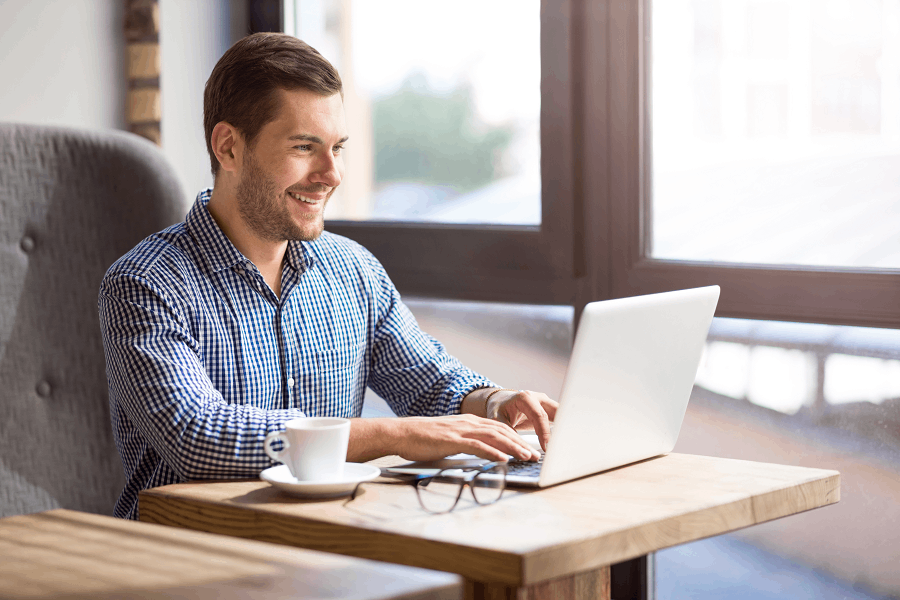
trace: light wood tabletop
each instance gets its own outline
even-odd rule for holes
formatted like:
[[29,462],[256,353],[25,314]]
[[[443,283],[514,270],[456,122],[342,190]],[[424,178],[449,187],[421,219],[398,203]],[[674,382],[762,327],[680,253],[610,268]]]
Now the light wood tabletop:
[[61,509],[0,519],[0,598],[190,598],[195,600],[313,598],[372,599],[459,599],[464,591],[461,578],[451,574],[393,565],[277,545],[124,520]]
[[[413,487],[394,483],[367,483],[358,499],[312,500],[291,496],[259,480],[183,483],[147,490],[139,495],[141,520],[462,574],[467,579],[466,596],[475,598],[514,593],[523,598],[564,596],[578,598],[609,598],[609,565],[672,546],[838,502],[841,475],[836,471],[680,454],[670,454],[539,491],[508,490],[497,504],[476,506],[467,492],[454,512],[433,516],[420,508]],[[381,467],[404,462],[396,456],[373,462]]]

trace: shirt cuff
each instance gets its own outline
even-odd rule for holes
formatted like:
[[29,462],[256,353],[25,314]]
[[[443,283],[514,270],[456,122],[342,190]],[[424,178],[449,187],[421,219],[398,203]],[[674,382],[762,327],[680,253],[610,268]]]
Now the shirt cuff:
[[450,404],[452,412],[449,414],[460,414],[463,400],[469,394],[479,389],[490,388],[500,388],[503,387],[487,379],[479,378],[478,380],[468,383],[458,394],[453,396]]

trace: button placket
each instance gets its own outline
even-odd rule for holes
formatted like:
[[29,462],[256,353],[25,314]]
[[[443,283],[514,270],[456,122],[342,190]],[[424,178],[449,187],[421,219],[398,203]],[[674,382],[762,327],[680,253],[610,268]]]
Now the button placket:
[[267,284],[265,285],[261,274],[257,268],[250,264],[245,264],[242,268],[244,274],[248,279],[251,286],[255,288],[260,295],[267,300],[271,301],[270,295],[266,293]]

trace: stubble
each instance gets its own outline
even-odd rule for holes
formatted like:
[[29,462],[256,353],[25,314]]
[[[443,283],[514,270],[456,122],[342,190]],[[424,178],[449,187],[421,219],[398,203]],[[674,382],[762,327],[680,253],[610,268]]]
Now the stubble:
[[323,230],[323,223],[320,215],[309,215],[304,229],[297,224],[290,213],[287,205],[288,199],[278,191],[274,181],[268,178],[252,154],[248,153],[244,156],[243,175],[236,190],[238,212],[248,227],[259,237],[267,241],[279,242],[286,241],[312,241],[319,237]]

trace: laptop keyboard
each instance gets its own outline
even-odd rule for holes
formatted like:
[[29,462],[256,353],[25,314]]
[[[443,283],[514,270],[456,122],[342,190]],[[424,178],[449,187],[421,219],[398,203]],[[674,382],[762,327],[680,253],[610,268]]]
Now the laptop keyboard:
[[542,465],[544,455],[542,452],[539,460],[536,462],[514,459],[510,459],[507,463],[507,475],[526,476],[532,476],[536,477],[539,475]]

